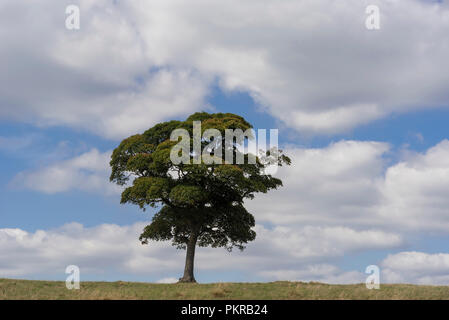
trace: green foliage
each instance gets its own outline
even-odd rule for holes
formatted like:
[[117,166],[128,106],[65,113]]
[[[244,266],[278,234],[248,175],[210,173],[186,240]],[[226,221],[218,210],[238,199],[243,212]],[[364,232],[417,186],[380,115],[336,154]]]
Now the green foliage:
[[[202,134],[206,129],[218,129],[224,138],[226,129],[240,129],[244,131],[253,127],[242,117],[229,113],[221,113],[211,114],[203,112],[193,114],[184,121],[171,121],[158,124],[141,134],[134,135],[122,141],[118,147],[113,151],[110,163],[112,169],[110,180],[120,185],[128,185],[122,194],[121,203],[134,203],[144,210],[148,207],[160,207],[159,211],[153,216],[151,224],[146,227],[140,237],[141,243],[146,243],[150,240],[172,240],[173,245],[183,249],[192,235],[196,236],[199,246],[224,247],[230,251],[234,246],[242,250],[246,243],[255,239],[256,233],[251,229],[255,224],[254,216],[244,208],[244,200],[254,198],[255,193],[265,193],[282,185],[282,181],[262,171],[269,163],[290,164],[290,159],[280,151],[276,153],[270,152],[256,158],[256,163],[250,164],[245,154],[245,164],[204,164],[174,164],[170,159],[171,149],[179,142],[170,140],[171,132],[176,129],[185,129],[193,137],[193,121],[201,121]],[[223,142],[204,139],[201,142],[203,148],[211,142],[222,148],[223,158],[227,148],[231,148],[234,158],[239,152],[235,144],[227,145]],[[190,160],[195,155],[189,154]]]

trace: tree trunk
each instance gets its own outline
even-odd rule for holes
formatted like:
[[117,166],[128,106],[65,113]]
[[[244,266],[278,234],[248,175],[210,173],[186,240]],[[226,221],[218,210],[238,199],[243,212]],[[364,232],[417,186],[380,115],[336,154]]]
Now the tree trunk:
[[179,279],[179,282],[186,282],[195,283],[196,281],[194,277],[194,261],[195,251],[198,235],[196,232],[192,232],[190,236],[189,240],[187,244],[186,257],[184,273],[183,277]]

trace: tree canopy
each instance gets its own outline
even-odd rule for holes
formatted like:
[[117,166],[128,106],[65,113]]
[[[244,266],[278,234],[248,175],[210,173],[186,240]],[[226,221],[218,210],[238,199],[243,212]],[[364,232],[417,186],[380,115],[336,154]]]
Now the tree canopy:
[[[256,193],[265,193],[282,185],[282,181],[263,171],[274,161],[277,165],[290,164],[290,159],[279,150],[269,150],[260,155],[255,155],[255,163],[235,163],[227,161],[208,163],[201,160],[195,163],[194,159],[197,155],[189,148],[188,161],[176,164],[171,158],[172,150],[179,142],[170,138],[175,129],[183,129],[188,132],[191,146],[194,142],[194,121],[201,121],[201,149],[213,146],[211,157],[216,156],[217,150],[221,148],[221,154],[231,151],[235,160],[243,152],[235,140],[230,144],[225,142],[226,129],[247,131],[253,127],[243,117],[229,113],[218,113],[212,114],[201,112],[190,115],[185,121],[169,121],[158,124],[141,134],[137,134],[124,139],[113,152],[110,163],[112,169],[110,180],[120,185],[126,186],[121,196],[121,203],[131,203],[137,205],[144,210],[148,207],[159,208],[158,212],[154,214],[151,224],[145,227],[139,239],[144,245],[150,240],[162,241],[171,240],[176,247],[187,250],[185,272],[180,281],[190,282],[195,281],[193,274],[193,259],[196,245],[200,246],[223,247],[230,251],[235,247],[243,250],[247,243],[255,239],[256,234],[252,228],[255,224],[254,216],[245,209],[244,199],[253,199]],[[217,129],[222,138],[202,136],[207,129]],[[250,154],[244,153],[244,159],[248,160]]]

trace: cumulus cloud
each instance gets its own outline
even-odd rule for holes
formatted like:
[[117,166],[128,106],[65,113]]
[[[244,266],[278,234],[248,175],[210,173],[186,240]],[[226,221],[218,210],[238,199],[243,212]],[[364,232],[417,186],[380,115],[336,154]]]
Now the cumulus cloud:
[[442,253],[430,254],[422,252],[410,251],[412,252],[402,252],[395,254],[389,255],[383,260],[381,273],[384,278],[383,282],[396,283],[404,283],[435,284],[449,284],[449,253]]
[[[0,117],[42,125],[63,125],[80,128],[114,139],[145,129],[156,122],[205,108],[210,86],[218,83],[221,89],[245,91],[267,112],[304,134],[316,134],[340,132],[382,117],[391,113],[447,105],[449,72],[446,59],[449,54],[449,12],[447,5],[416,0],[406,1],[344,1],[318,0],[296,1],[188,1],[168,0],[130,2],[78,0],[81,11],[81,30],[67,31],[64,26],[65,3],[45,0],[34,3],[23,0],[10,0],[2,2],[0,17],[1,37],[0,59],[8,62],[0,76]],[[365,28],[365,9],[368,4],[379,4],[381,15],[381,30],[370,31]]]
[[316,265],[310,265],[303,269],[291,270],[285,270],[263,271],[258,274],[269,279],[297,281],[315,281],[325,283],[345,284],[362,283],[366,277],[366,275],[358,271],[343,271],[333,265],[325,264],[320,264]]
[[[175,281],[173,276],[182,272],[185,251],[176,250],[167,242],[152,242],[147,246],[142,246],[137,239],[145,224],[143,222],[127,226],[108,224],[87,228],[77,223],[70,223],[57,229],[29,232],[19,229],[0,229],[0,277],[45,274],[54,274],[63,273],[67,265],[78,265],[85,275],[103,274],[110,272],[130,272],[136,274],[145,274],[157,277],[158,281],[166,283]],[[393,248],[402,241],[396,235],[374,232],[375,236],[366,237],[366,233],[347,229],[332,228],[319,230],[297,229],[269,230],[259,225],[255,227],[258,233],[258,240],[250,244],[245,252],[236,252],[230,253],[223,249],[197,248],[197,270],[232,271],[253,273],[258,272],[261,279],[272,279],[281,276],[280,269],[291,270],[283,273],[283,280],[295,279],[299,276],[313,280],[313,276],[342,277],[342,273],[330,264],[336,257],[359,250],[362,245],[366,251],[375,248]],[[347,241],[344,231],[353,237],[353,242]],[[302,268],[309,271],[299,274],[298,268]],[[316,267],[322,264],[326,267]]]
[[296,226],[292,227],[280,226],[275,227],[271,230],[260,227],[255,230],[260,235],[258,238],[259,243],[263,243],[264,250],[270,250],[276,254],[284,253],[286,257],[293,257],[302,261],[319,260],[342,256],[346,253],[377,249],[392,248],[402,245],[402,240],[399,235],[376,230],[363,230],[359,231],[346,227],[318,227],[310,226],[300,227]]
[[[443,88],[448,76],[441,70],[448,52],[446,34],[449,27],[449,12],[440,5],[413,1],[346,1],[313,0],[297,2],[273,2],[248,1],[244,3],[199,1],[184,3],[180,1],[141,3],[130,11],[149,13],[145,18],[137,15],[138,24],[144,26],[142,36],[154,51],[157,62],[170,64],[195,65],[197,69],[217,74],[223,88],[229,90],[246,90],[274,116],[303,132],[330,133],[341,131],[379,118],[393,111],[404,111],[421,106],[446,105],[447,90]],[[380,30],[372,33],[365,28],[365,9],[368,4],[377,4],[381,7],[382,25]],[[181,56],[177,52],[183,52],[186,47],[191,54]],[[175,29],[177,36],[172,36]]]
[[382,188],[383,199],[380,214],[382,218],[390,221],[396,225],[402,225],[414,230],[428,229],[432,230],[446,231],[449,226],[449,199],[448,195],[449,185],[449,140],[444,140],[422,154],[418,153],[405,160],[398,163],[387,170]]
[[409,154],[406,158],[394,164],[388,164],[386,156],[389,149],[388,144],[373,142],[341,141],[319,149],[292,148],[286,151],[292,158],[293,166],[280,168],[278,174],[284,183],[284,187],[270,194],[258,196],[256,201],[247,202],[249,207],[259,220],[279,225],[300,224],[327,225],[340,225],[344,220],[344,225],[358,228],[375,227],[383,230],[422,231],[429,230],[444,232],[449,227],[448,201],[447,192],[449,185],[449,141],[444,140],[425,152]]
[[386,163],[382,155],[389,150],[388,144],[375,142],[347,141],[341,141],[322,148],[287,148],[286,153],[292,158],[292,166],[279,168],[277,175],[283,180],[283,187],[269,194],[257,196],[255,201],[248,202],[248,206],[259,220],[277,224],[338,224],[343,223],[356,225],[360,222],[371,223],[375,214],[375,208],[381,199],[381,195],[378,185],[381,181]]
[[[142,246],[137,239],[144,226],[143,222],[128,226],[122,226],[106,224],[90,228],[86,228],[76,222],[65,225],[58,229],[29,232],[19,229],[0,229],[0,254],[1,258],[0,267],[0,273],[3,277],[36,274],[63,274],[67,265],[77,265],[83,273],[102,274],[108,271],[129,271],[138,273],[143,271],[156,274],[161,270],[172,269],[177,266],[175,254],[171,255],[171,259],[166,259],[176,250],[171,251],[166,243],[156,243],[149,246]],[[141,268],[141,263],[145,263],[145,269]]]
[[49,194],[52,194],[74,190],[78,190],[109,195],[119,194],[121,190],[120,187],[109,182],[109,164],[111,152],[100,153],[97,149],[93,149],[88,152],[82,154],[71,159],[56,162],[48,166],[30,171],[21,172],[16,175],[11,183],[12,186],[29,189]]
[[145,55],[145,46],[131,20],[120,13],[120,8],[111,1],[97,1],[94,6],[91,1],[79,1],[83,24],[79,31],[69,31],[64,27],[65,4],[46,0],[39,3],[31,3],[27,1],[3,1],[0,16],[0,29],[10,31],[0,33],[0,39],[4,45],[0,50],[0,59],[8,62],[0,75],[0,118],[29,122],[40,126],[61,125],[84,129],[102,136],[115,139],[146,129],[150,126],[165,119],[181,116],[206,106],[203,102],[208,85],[204,77],[189,67],[176,67],[156,65]]

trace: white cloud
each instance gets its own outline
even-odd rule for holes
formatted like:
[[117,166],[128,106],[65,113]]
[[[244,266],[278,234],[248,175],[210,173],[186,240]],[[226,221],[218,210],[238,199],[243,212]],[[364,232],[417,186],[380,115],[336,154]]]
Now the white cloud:
[[405,160],[392,166],[386,171],[384,183],[382,189],[383,199],[380,213],[383,219],[389,220],[392,224],[405,226],[412,229],[431,229],[445,232],[449,226],[449,200],[448,196],[449,184],[449,140],[444,140],[423,154],[416,154]]
[[295,226],[277,226],[271,230],[259,226],[255,231],[260,235],[257,239],[259,246],[264,248],[265,252],[269,251],[274,254],[281,255],[295,259],[301,259],[302,261],[327,259],[342,256],[349,253],[377,249],[394,248],[403,244],[399,235],[376,230],[365,230],[359,231],[345,227],[321,227],[307,226],[303,227]]
[[430,231],[445,232],[449,226],[449,201],[447,195],[449,188],[449,141],[444,140],[424,153],[406,153],[407,158],[389,166],[385,157],[389,149],[387,144],[372,142],[341,141],[320,149],[291,148],[285,152],[292,157],[292,167],[281,167],[277,174],[284,181],[284,187],[265,195],[257,196],[255,201],[249,201],[248,206],[255,215],[257,220],[278,225],[305,224],[320,225],[343,225],[355,228],[373,227],[381,230]]
[[[85,275],[111,274],[115,272],[153,275],[166,283],[174,281],[172,276],[167,275],[179,274],[183,268],[185,251],[177,250],[167,242],[152,242],[147,246],[142,246],[137,239],[145,224],[140,222],[129,226],[105,224],[94,227],[86,228],[77,223],[71,223],[57,229],[29,232],[19,229],[0,229],[0,277],[4,277],[43,274],[62,274],[66,266],[72,264],[77,265]],[[223,249],[198,248],[197,253],[196,267],[198,274],[206,270],[219,272],[230,271],[253,273],[257,272],[264,279],[271,279],[283,269],[297,271],[285,273],[284,280],[299,276],[297,272],[299,267],[309,271],[302,276],[309,276],[311,281],[316,276],[336,277],[341,273],[333,267],[320,268],[314,273],[309,270],[315,270],[317,265],[327,265],[333,262],[336,257],[359,250],[362,245],[366,251],[375,248],[393,248],[402,241],[397,236],[378,232],[375,237],[366,237],[366,232],[357,232],[353,230],[334,228],[315,230],[306,229],[270,230],[257,225],[258,240],[249,244],[246,251],[230,253]],[[358,245],[347,241],[342,232],[348,233]]]
[[323,264],[319,264],[317,265],[310,265],[303,269],[289,270],[262,271],[259,274],[269,279],[296,281],[315,281],[324,283],[347,284],[360,283],[364,282],[366,275],[357,271],[351,271],[345,272],[333,265]]
[[413,252],[401,252],[396,254],[388,255],[387,258],[383,260],[382,265],[381,274],[384,278],[383,282],[396,283],[400,283],[409,282],[423,284],[449,284],[449,254],[445,253],[427,254],[429,253],[411,251]]
[[133,22],[111,1],[97,1],[94,6],[90,1],[80,1],[82,26],[79,31],[65,30],[64,22],[66,4],[45,0],[39,3],[31,3],[27,1],[8,1],[3,3],[0,18],[0,28],[11,32],[0,34],[3,45],[0,51],[0,60],[9,62],[0,75],[0,117],[32,123],[40,126],[59,125],[81,128],[105,137],[116,139],[144,130],[152,125],[165,119],[182,116],[205,107],[204,100],[208,84],[204,76],[187,67],[176,67],[156,65],[145,56],[145,47]]
[[176,278],[171,277],[169,278],[163,278],[157,281],[156,282],[156,283],[160,283],[167,284],[174,283],[178,282],[178,279]]
[[[356,0],[341,2],[326,0],[292,1],[244,1],[213,2],[201,0],[187,3],[181,1],[143,2],[136,5],[127,5],[142,33],[142,38],[148,46],[148,54],[156,63],[172,65],[193,66],[198,70],[218,76],[221,86],[228,90],[246,90],[274,116],[303,132],[320,133],[335,133],[377,119],[392,112],[402,112],[412,109],[438,105],[447,105],[447,73],[440,70],[447,68],[446,60],[449,50],[446,34],[449,29],[449,11],[441,6],[417,1],[362,1]],[[372,32],[365,29],[365,9],[368,4],[379,4],[382,16],[381,30]]]
[[[148,245],[142,246],[137,239],[146,223],[141,222],[126,226],[107,224],[87,228],[78,223],[70,223],[56,229],[29,232],[19,229],[0,229],[0,277],[12,277],[58,275],[65,279],[65,266],[73,264],[79,266],[83,277],[96,275],[105,277],[119,273],[148,276],[158,283],[172,283],[177,281],[173,275],[181,275],[183,267],[185,251],[177,250],[167,242],[152,242]],[[328,283],[363,283],[367,275],[361,270],[344,271],[335,265],[337,258],[363,248],[365,252],[375,248],[391,249],[400,243],[400,237],[379,232],[376,237],[366,237],[366,231],[359,232],[349,229],[335,228],[311,229],[307,227],[298,229],[292,227],[287,231],[269,230],[259,225],[255,227],[258,233],[257,241],[249,244],[246,251],[229,253],[223,249],[197,248],[196,271],[199,280],[204,271],[227,272],[241,272],[255,275],[262,280],[318,281]],[[449,284],[449,253],[430,254],[421,252],[401,252],[389,255],[381,263],[381,283],[390,283]],[[352,244],[344,238],[352,239]]]
[[[162,270],[173,269],[178,266],[176,262],[176,252],[166,243],[155,243],[150,246],[142,246],[138,240],[138,236],[144,228],[143,222],[128,226],[121,226],[109,224],[105,224],[90,228],[85,228],[77,223],[70,223],[57,229],[49,230],[38,230],[32,233],[19,229],[0,229],[0,273],[2,277],[36,274],[60,274],[64,276],[65,266],[73,264],[79,266],[82,273],[89,274],[102,274],[113,271],[118,272],[145,272],[151,274],[163,274]],[[138,263],[145,262],[145,269],[140,269]],[[183,263],[180,259],[177,263]]]
[[285,152],[292,158],[292,165],[288,167],[281,167],[277,174],[282,180],[284,186],[268,194],[258,195],[254,201],[249,201],[247,205],[259,221],[266,221],[277,225],[298,224],[314,224],[321,225],[329,223],[336,225],[345,224],[359,225],[363,222],[368,227],[375,219],[375,210],[380,201],[381,195],[378,185],[382,179],[385,163],[383,156],[390,148],[387,144],[375,142],[349,141],[341,141],[322,148],[286,148]]
[[[223,90],[245,90],[272,115],[304,134],[336,133],[346,130],[392,113],[437,106],[448,106],[449,65],[446,61],[449,54],[449,11],[446,5],[413,0],[408,1],[352,0],[345,1],[317,0],[295,1],[191,1],[167,0],[132,2],[75,0],[81,9],[81,30],[69,31],[64,28],[64,3],[56,4],[49,0],[33,3],[23,0],[3,1],[0,20],[1,39],[0,60],[9,62],[0,76],[0,117],[42,125],[63,125],[84,129],[106,137],[117,139],[145,129],[161,120],[182,116],[205,107],[210,85],[218,82]],[[381,30],[369,32],[365,27],[365,9],[368,4],[378,4],[381,11]]]
[[26,188],[49,194],[74,190],[78,190],[109,195],[119,194],[122,191],[120,187],[109,182],[109,175],[110,173],[109,164],[111,152],[100,153],[97,149],[93,149],[88,152],[82,154],[71,159],[59,161],[45,167],[31,171],[27,171],[21,172],[16,175],[11,183],[12,186]]

